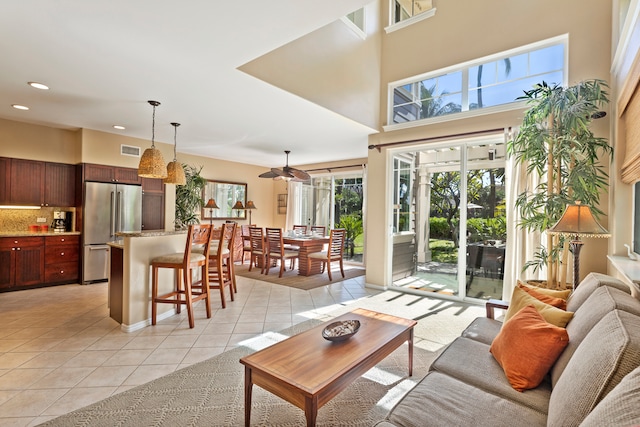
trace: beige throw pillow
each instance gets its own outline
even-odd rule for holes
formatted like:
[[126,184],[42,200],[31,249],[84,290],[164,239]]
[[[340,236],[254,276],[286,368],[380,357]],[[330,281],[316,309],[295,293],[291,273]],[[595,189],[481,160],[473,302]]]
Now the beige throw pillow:
[[523,308],[529,305],[533,305],[534,307],[547,322],[560,327],[564,328],[571,319],[574,313],[562,310],[542,302],[528,294],[523,290],[517,287],[515,287],[513,292],[509,307],[505,316],[505,322],[507,321]]

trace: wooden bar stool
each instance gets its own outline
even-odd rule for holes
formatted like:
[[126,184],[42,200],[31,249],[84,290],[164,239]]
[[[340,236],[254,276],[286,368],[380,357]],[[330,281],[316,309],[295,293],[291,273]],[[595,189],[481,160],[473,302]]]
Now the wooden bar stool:
[[[208,267],[209,245],[211,234],[211,225],[190,225],[188,231],[185,252],[163,255],[152,259],[151,263],[152,269],[152,325],[156,325],[157,309],[157,303],[176,304],[176,312],[180,313],[182,304],[186,305],[190,329],[194,327],[193,303],[205,299],[207,318],[211,318],[211,311],[208,278]],[[175,270],[176,281],[174,291],[158,296],[158,268],[170,268]],[[193,281],[193,269],[201,269],[200,277],[197,283]],[[194,285],[201,290],[197,292],[193,292]]]
[[224,223],[218,237],[217,241],[212,239],[210,246],[208,275],[209,285],[210,289],[220,289],[221,302],[222,308],[226,308],[226,300],[224,288],[229,287],[231,299],[234,302],[234,293],[236,292],[234,267],[233,262],[233,244],[235,236],[237,223]]

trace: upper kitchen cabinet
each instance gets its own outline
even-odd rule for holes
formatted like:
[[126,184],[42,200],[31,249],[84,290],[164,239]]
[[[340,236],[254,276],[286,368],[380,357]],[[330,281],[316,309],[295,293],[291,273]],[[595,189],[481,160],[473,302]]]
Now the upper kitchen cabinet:
[[155,230],[164,230],[165,186],[162,179],[148,178],[142,178],[142,229],[146,231]]
[[11,158],[4,158],[0,157],[0,204],[9,204],[10,188],[10,180]]
[[[7,167],[7,160],[10,165],[8,173],[8,199],[5,195],[4,203],[16,205],[27,205],[61,207],[75,206],[75,183],[76,169],[74,165],[18,159],[1,159],[5,161],[0,163],[0,174],[5,173],[2,169]],[[0,188],[0,199],[3,192]]]
[[133,168],[116,167],[112,166],[86,163],[84,165],[84,181],[89,181],[113,183],[135,184],[142,185],[142,180],[137,173],[137,169]]

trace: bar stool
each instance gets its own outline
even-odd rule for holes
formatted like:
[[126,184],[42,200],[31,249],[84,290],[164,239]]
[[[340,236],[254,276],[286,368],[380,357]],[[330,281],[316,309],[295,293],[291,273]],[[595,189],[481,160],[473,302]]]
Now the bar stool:
[[[211,234],[211,225],[189,225],[186,244],[184,252],[169,254],[156,257],[151,260],[152,274],[152,325],[156,325],[157,309],[157,303],[166,303],[176,305],[176,312],[180,313],[182,304],[186,305],[190,329],[194,327],[193,303],[205,299],[207,318],[211,318],[211,311],[208,278],[208,267],[209,245]],[[158,296],[158,268],[170,268],[175,270],[176,281],[174,291]],[[200,269],[201,275],[199,281],[193,282],[193,269]],[[194,285],[200,288],[199,292],[193,292]]]
[[231,299],[234,302],[234,293],[237,293],[235,282],[235,274],[233,262],[233,244],[235,236],[237,223],[223,223],[217,242],[210,243],[208,277],[210,289],[220,289],[221,302],[222,308],[226,308],[226,299],[224,291],[225,286],[229,287]]

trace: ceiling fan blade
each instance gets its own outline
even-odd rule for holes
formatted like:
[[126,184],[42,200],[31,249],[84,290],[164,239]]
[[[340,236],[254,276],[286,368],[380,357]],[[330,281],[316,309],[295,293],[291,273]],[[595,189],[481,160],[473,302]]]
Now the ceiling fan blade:
[[275,178],[279,176],[271,171],[269,171],[264,173],[263,173],[258,176],[261,178]]
[[278,176],[291,178],[293,177],[285,167],[285,169],[281,169],[273,168],[271,170],[272,173],[277,175]]
[[293,168],[289,168],[289,173],[294,176],[297,180],[302,181],[306,181],[310,179],[310,175],[306,172],[305,171]]

